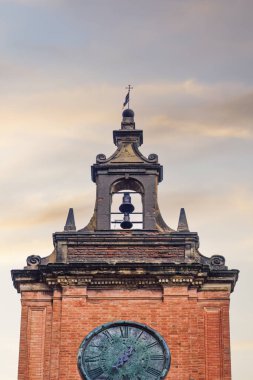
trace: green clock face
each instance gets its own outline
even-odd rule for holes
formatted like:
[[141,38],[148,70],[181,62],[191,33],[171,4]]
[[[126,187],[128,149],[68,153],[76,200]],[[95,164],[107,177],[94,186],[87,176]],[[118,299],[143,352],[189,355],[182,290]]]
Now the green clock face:
[[170,367],[170,352],[165,341],[157,332],[145,325],[133,322],[123,321],[111,323],[99,327],[94,330],[85,338],[80,347],[78,355],[78,366],[83,379],[88,380],[153,380],[164,379]]

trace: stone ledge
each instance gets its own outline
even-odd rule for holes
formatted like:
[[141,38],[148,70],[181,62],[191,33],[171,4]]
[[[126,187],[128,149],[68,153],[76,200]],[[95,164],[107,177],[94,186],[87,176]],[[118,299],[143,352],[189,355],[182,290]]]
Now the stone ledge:
[[85,286],[89,289],[138,288],[161,289],[165,287],[177,287],[179,286],[201,290],[215,290],[218,288],[226,288],[229,286],[232,292],[238,277],[239,270],[229,270],[211,271],[208,265],[195,264],[153,263],[84,263],[78,264],[55,264],[41,265],[36,269],[12,270],[12,277],[14,285],[18,292],[25,291],[32,287],[34,291],[43,289],[41,287],[46,286],[51,289],[63,288],[67,286]]

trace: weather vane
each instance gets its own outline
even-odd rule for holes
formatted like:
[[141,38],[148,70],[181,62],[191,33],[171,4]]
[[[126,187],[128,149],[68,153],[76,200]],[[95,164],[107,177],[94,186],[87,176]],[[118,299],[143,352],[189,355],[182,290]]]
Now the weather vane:
[[128,92],[125,98],[125,100],[123,104],[123,109],[128,103],[128,108],[129,110],[130,100],[130,93],[131,89],[132,89],[134,88],[130,85],[129,85],[125,88],[128,89]]

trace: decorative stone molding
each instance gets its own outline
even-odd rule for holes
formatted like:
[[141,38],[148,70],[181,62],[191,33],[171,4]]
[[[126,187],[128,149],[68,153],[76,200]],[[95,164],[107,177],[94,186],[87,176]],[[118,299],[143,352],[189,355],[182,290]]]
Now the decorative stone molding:
[[106,155],[101,153],[102,154],[98,154],[96,157],[96,163],[101,163],[106,161]]
[[210,258],[210,262],[212,269],[218,269],[225,268],[225,258],[223,256],[219,255],[214,255]]
[[36,267],[41,264],[41,257],[37,255],[30,255],[29,257],[28,255],[26,262],[27,262],[27,266],[32,267]]
[[[12,271],[12,275],[15,286],[19,292],[22,287],[24,289],[25,284],[46,284],[52,291],[56,288],[75,287],[88,287],[89,289],[146,288],[160,289],[163,287],[186,286],[189,288],[195,288],[199,291],[214,283],[218,284],[223,287],[229,285],[232,291],[238,276],[238,271],[234,270],[210,270],[209,266],[200,264],[148,263],[130,263],[104,264],[94,263],[70,264],[62,264],[40,265],[40,267],[32,270],[16,270]],[[149,271],[152,266],[152,273]]]
[[148,156],[148,160],[156,163],[158,162],[158,155],[153,153],[152,153]]

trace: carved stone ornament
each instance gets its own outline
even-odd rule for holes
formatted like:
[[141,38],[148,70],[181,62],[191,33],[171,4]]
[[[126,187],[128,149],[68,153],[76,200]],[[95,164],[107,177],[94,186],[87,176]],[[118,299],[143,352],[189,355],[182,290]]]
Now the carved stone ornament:
[[106,155],[101,153],[102,154],[98,154],[96,157],[96,162],[99,163],[106,161]]
[[153,153],[148,156],[148,160],[154,162],[158,162],[158,155]]
[[220,269],[220,268],[225,266],[225,258],[223,256],[219,255],[213,255],[210,260],[211,265],[213,268],[217,268]]
[[29,257],[28,255],[26,262],[27,260],[27,266],[36,266],[41,264],[41,257],[37,255],[30,255]]

